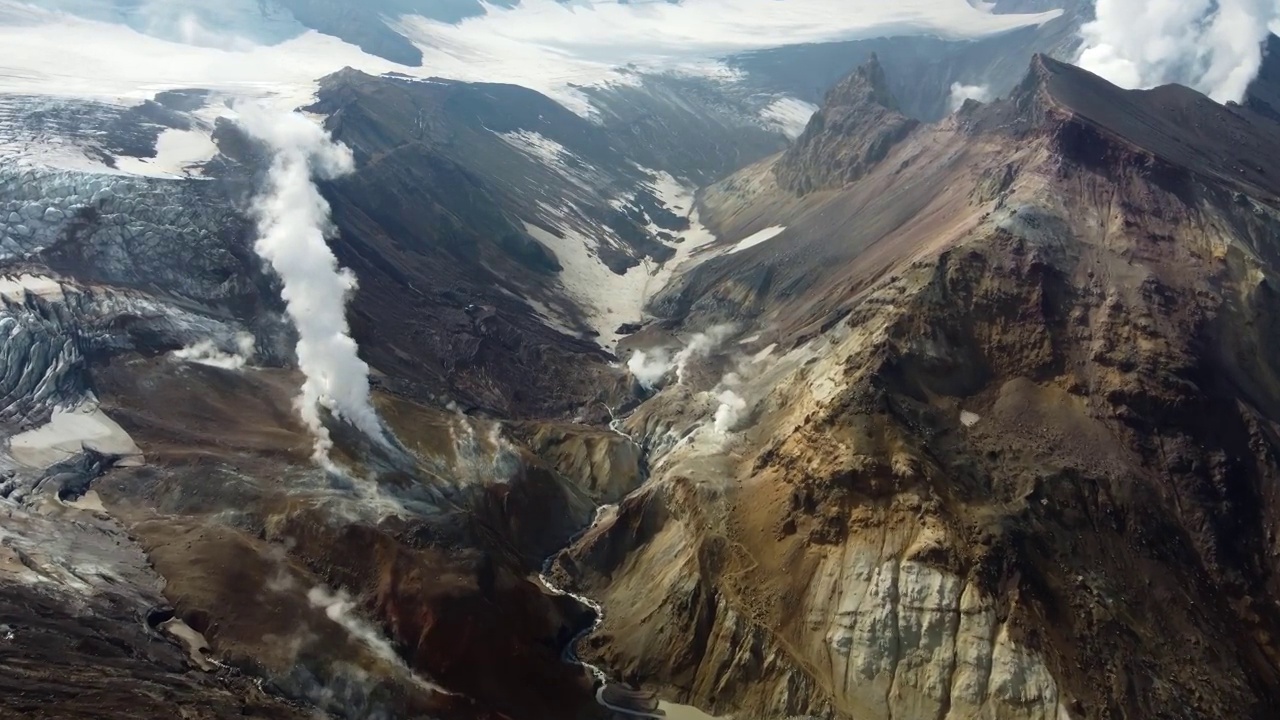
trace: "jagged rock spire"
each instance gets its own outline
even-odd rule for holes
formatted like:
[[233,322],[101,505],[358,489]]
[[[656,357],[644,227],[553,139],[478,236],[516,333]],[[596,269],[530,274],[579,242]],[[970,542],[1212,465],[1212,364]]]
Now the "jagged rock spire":
[[866,63],[856,69],[829,92],[822,109],[814,115],[805,131],[775,167],[775,173],[782,186],[796,193],[839,187],[860,178],[918,126],[919,122],[903,114],[890,88],[885,72],[876,55],[872,54]]

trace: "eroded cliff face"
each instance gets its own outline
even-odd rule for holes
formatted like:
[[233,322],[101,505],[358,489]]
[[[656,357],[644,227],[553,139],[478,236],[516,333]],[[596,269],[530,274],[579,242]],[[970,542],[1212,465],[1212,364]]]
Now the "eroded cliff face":
[[[964,718],[1269,717],[1280,700],[1277,636],[1278,404],[1271,302],[1279,211],[1274,184],[1231,150],[1204,152],[1213,135],[1156,121],[1167,112],[1226,129],[1255,157],[1276,156],[1280,128],[1245,110],[1206,105],[1191,93],[1126,94],[1080,71],[1040,59],[1016,96],[989,108],[971,107],[899,145],[863,179],[834,192],[798,197],[773,181],[768,164],[750,169],[706,193],[706,216],[726,235],[745,234],[765,220],[789,226],[786,239],[706,262],[658,300],[689,328],[737,315],[753,323],[683,383],[647,402],[627,423],[642,444],[655,449],[650,483],[596,523],[560,563],[560,571],[603,603],[606,621],[588,645],[591,657],[692,704],[735,717]],[[711,416],[726,387],[746,401],[737,427],[726,433]]]

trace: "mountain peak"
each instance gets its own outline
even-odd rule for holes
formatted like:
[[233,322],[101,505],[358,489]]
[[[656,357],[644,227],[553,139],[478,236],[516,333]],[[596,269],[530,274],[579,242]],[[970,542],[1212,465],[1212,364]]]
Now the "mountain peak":
[[811,119],[805,131],[775,166],[775,174],[782,186],[796,193],[839,187],[860,178],[918,126],[919,122],[902,114],[877,56],[873,53],[868,61],[848,75],[827,94],[824,105]]
[[877,105],[893,111],[899,111],[900,107],[890,88],[885,71],[876,53],[872,53],[866,62],[859,66],[832,89],[827,95],[825,101],[825,106],[849,106],[865,103]]
[[1125,90],[1082,68],[1037,54],[1022,82],[1004,99],[987,107],[973,127],[980,132],[1044,133],[1054,135],[1064,159],[1095,164],[1113,158],[1143,156],[1142,163],[1154,161],[1172,171],[1219,179],[1269,197],[1280,197],[1280,183],[1265,170],[1280,154],[1280,135],[1274,122],[1279,117],[1268,100],[1280,96],[1263,80],[1242,106],[1220,104],[1187,86],[1167,85],[1148,90]]

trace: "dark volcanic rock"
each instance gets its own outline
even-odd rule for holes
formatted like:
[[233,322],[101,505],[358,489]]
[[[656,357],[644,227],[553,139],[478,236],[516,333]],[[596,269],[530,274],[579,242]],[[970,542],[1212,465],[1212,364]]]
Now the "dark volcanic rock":
[[567,598],[550,595],[531,579],[543,560],[586,522],[593,507],[582,492],[531,456],[499,444],[454,442],[475,429],[467,417],[383,396],[379,406],[388,424],[414,453],[411,458],[362,452],[343,431],[335,432],[342,449],[373,474],[360,480],[325,474],[308,463],[310,439],[287,407],[298,377],[290,372],[265,370],[248,375],[156,359],[127,358],[99,370],[97,383],[107,408],[148,452],[149,466],[117,470],[94,484],[106,507],[144,548],[152,565],[165,579],[165,597],[180,618],[204,634],[220,660],[269,681],[278,691],[341,717],[564,718],[593,717],[589,680],[581,670],[560,662],[560,646],[588,621],[585,609]]
[[[757,116],[761,108],[753,86],[728,92],[717,83],[673,74],[638,75],[635,83],[580,88],[600,112],[599,121],[629,157],[647,167],[668,172],[679,178],[688,178],[702,184],[717,180],[743,166],[785,149],[788,140],[781,131],[765,127]],[[792,93],[793,87],[770,88],[773,93]]]

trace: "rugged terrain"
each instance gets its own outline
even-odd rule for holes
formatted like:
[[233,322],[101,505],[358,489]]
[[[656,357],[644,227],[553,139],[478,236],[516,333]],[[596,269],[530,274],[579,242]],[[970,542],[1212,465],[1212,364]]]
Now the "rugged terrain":
[[[652,451],[650,483],[600,520],[561,561],[561,571],[604,605],[604,626],[587,642],[594,660],[708,710],[737,717],[1270,717],[1280,702],[1277,597],[1277,374],[1272,350],[1279,194],[1266,158],[1280,157],[1280,125],[1242,107],[1222,107],[1183,87],[1129,93],[1072,67],[1039,56],[1011,97],[884,140],[875,158],[864,151],[896,108],[875,64],[859,71],[836,92],[794,148],[715,185],[702,196],[703,217],[722,238],[746,237],[766,226],[786,226],[774,239],[702,263],[657,298],[665,333],[633,341],[661,345],[670,334],[735,322],[738,335],[631,416],[626,425]],[[724,405],[726,387],[743,400],[736,432],[694,420]],[[847,174],[850,156],[867,159],[858,173]]]
[[[332,251],[360,279],[348,313],[387,436],[380,440],[327,416],[334,452],[321,464],[295,404],[301,382],[280,285],[254,252],[253,204],[271,159],[208,89],[164,91],[136,104],[0,95],[0,681],[0,715],[39,718],[603,718],[617,701],[650,714],[660,698],[739,720],[786,718],[1272,718],[1280,704],[1279,466],[1280,370],[1276,366],[1280,132],[1274,52],[1242,105],[1220,106],[1183,87],[1128,93],[1049,56],[1068,54],[1089,3],[1067,2],[1061,19],[980,41],[893,38],[786,48],[731,57],[732,80],[634,71],[631,82],[578,88],[596,113],[587,118],[526,87],[342,70],[321,80],[304,110],[354,153],[354,173],[319,185],[333,213]],[[377,14],[424,10],[420,1],[280,0],[297,24],[258,30],[333,32],[373,54],[410,63],[423,52]],[[197,137],[203,158],[172,166],[172,142]],[[952,107],[956,82],[995,100]],[[477,13],[478,3],[432,4],[442,18]],[[996,11],[1040,12],[1058,3],[999,2]],[[798,133],[804,101],[824,104]]]

